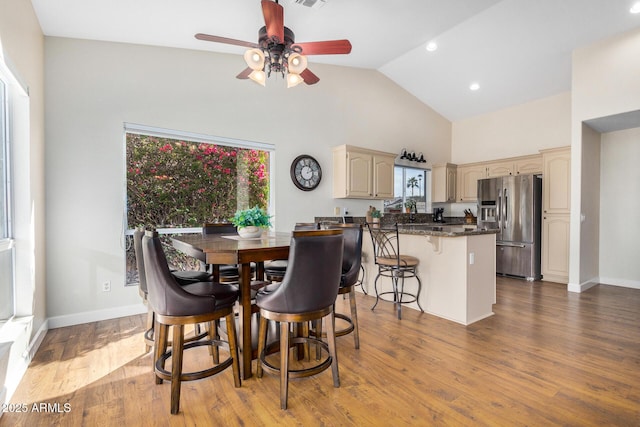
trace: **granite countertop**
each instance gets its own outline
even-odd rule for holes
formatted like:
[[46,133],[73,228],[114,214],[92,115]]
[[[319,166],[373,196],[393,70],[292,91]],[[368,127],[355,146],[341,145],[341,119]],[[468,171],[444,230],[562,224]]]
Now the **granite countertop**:
[[422,235],[431,236],[452,237],[476,235],[487,234],[495,234],[499,232],[499,229],[478,229],[475,225],[455,224],[425,223],[415,224],[417,223],[411,223],[407,224],[398,224],[398,229],[400,234]]

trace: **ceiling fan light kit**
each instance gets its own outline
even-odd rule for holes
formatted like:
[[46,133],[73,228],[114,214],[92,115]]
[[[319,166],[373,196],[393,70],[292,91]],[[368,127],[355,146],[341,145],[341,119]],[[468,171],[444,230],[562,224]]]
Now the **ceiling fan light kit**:
[[284,26],[284,9],[277,1],[261,0],[265,26],[258,31],[258,44],[229,38],[199,33],[194,36],[200,40],[243,46],[249,48],[244,54],[244,59],[248,67],[236,76],[239,79],[250,79],[265,87],[266,78],[271,76],[272,72],[280,75],[287,80],[287,88],[293,87],[303,82],[309,85],[317,83],[320,79],[306,67],[308,63],[306,55],[333,54],[349,54],[352,47],[348,40],[337,40],[299,43],[295,43],[295,37],[293,31]]

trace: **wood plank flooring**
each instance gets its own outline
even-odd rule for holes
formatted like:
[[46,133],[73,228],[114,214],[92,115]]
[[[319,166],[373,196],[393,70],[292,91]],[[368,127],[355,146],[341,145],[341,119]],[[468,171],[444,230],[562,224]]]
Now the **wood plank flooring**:
[[[181,413],[173,416],[169,413],[170,384],[154,385],[150,354],[145,354],[142,336],[144,315],[50,330],[11,402],[28,407],[27,413],[5,413],[0,419],[0,426],[195,426],[351,426],[426,425],[449,426],[541,426],[558,425],[581,426],[640,426],[640,290],[599,285],[581,294],[568,293],[565,286],[547,282],[528,282],[498,277],[495,315],[467,327],[409,309],[403,310],[403,320],[397,320],[392,304],[382,301],[372,313],[373,297],[358,294],[361,349],[355,351],[351,335],[338,339],[341,388],[333,388],[330,369],[317,376],[290,381],[288,411],[279,410],[279,377],[269,375],[244,381],[241,388],[234,389],[231,369],[211,378],[182,384]],[[187,351],[184,361],[192,368],[208,359],[206,351],[196,354]],[[33,412],[33,404],[50,403],[48,411]],[[338,299],[338,310],[348,313],[348,301]]]

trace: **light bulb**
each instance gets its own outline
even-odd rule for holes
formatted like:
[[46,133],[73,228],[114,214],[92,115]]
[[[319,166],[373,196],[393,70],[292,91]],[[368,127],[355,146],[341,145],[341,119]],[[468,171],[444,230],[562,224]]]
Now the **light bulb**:
[[265,86],[266,79],[266,75],[264,71],[260,70],[254,70],[249,74],[249,78],[255,82],[263,86]]
[[290,88],[296,86],[304,81],[302,77],[298,74],[293,73],[289,73],[287,76],[287,87]]

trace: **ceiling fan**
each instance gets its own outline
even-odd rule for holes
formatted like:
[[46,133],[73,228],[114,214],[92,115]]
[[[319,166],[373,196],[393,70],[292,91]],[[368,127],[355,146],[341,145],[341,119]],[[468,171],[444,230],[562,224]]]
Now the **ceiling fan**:
[[284,26],[284,9],[277,1],[263,0],[261,2],[265,25],[258,31],[258,43],[199,33],[195,35],[196,39],[241,46],[250,48],[243,54],[248,67],[237,75],[237,79],[250,79],[264,86],[266,79],[272,72],[279,73],[284,77],[286,73],[288,88],[303,82],[309,85],[317,83],[320,79],[308,69],[306,55],[341,54],[350,54],[352,47],[351,43],[347,39],[337,40],[296,43],[294,33],[288,28]]

